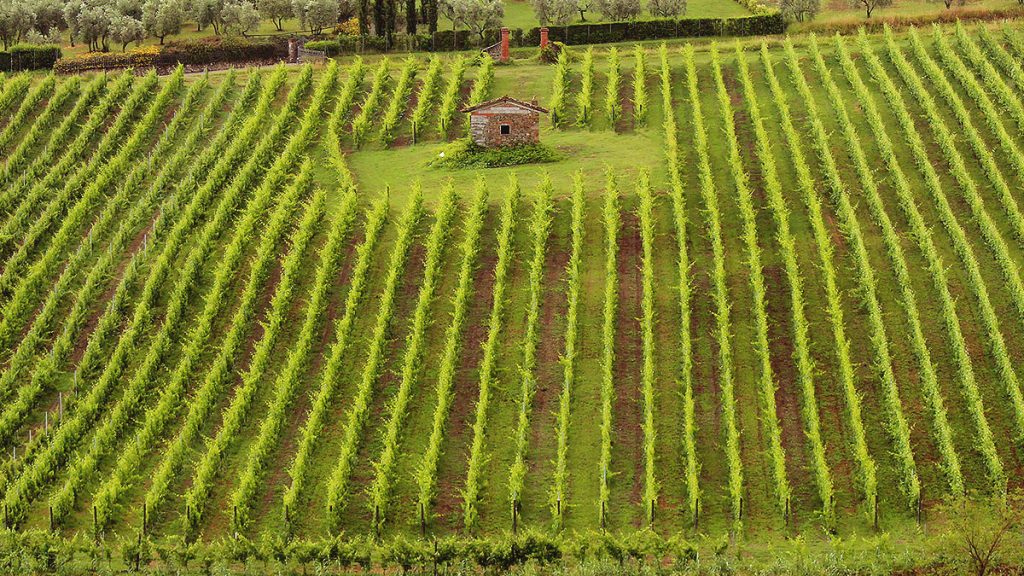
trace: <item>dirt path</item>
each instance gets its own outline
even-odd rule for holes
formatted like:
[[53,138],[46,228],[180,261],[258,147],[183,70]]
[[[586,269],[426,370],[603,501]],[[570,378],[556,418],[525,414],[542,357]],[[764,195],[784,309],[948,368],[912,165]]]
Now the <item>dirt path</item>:
[[539,322],[536,379],[536,389],[533,404],[529,445],[526,457],[528,469],[523,498],[523,515],[525,521],[539,525],[547,519],[547,499],[552,477],[557,448],[557,414],[563,382],[563,368],[560,361],[565,346],[566,312],[568,296],[566,289],[565,272],[570,256],[568,223],[566,218],[559,218],[568,211],[558,210],[549,242],[542,283],[543,290]]
[[253,534],[260,533],[267,523],[283,525],[284,511],[275,509],[280,505],[280,498],[291,482],[287,471],[294,457],[301,427],[305,424],[314,397],[319,390],[322,368],[327,359],[344,295],[344,287],[350,283],[355,260],[355,247],[363,242],[361,233],[358,238],[346,245],[339,269],[332,280],[326,310],[308,361],[308,368],[303,378],[303,386],[297,391],[275,454],[269,467],[270,471],[265,480],[263,493],[252,515],[256,520]]
[[375,385],[369,416],[359,446],[349,485],[348,503],[344,519],[346,529],[372,534],[373,516],[366,499],[366,490],[374,480],[374,469],[372,463],[379,457],[382,429],[390,418],[391,401],[400,383],[400,373],[414,308],[416,303],[427,250],[421,242],[412,246],[395,298],[393,318]]
[[[642,340],[640,323],[642,290],[640,269],[642,253],[638,217],[634,211],[623,211],[618,239],[617,271],[619,283],[615,333],[615,360],[613,366],[615,393],[613,408],[613,447],[611,468],[612,516],[621,518],[619,527],[634,526],[644,517],[637,513],[641,506],[644,476],[644,438],[641,426],[641,396]],[[628,487],[628,498],[622,497]]]
[[[450,531],[457,531],[462,525],[462,505],[461,490],[471,433],[478,390],[478,368],[483,352],[482,346],[487,336],[489,315],[492,303],[497,259],[492,243],[483,248],[474,280],[473,297],[468,308],[463,334],[460,362],[454,377],[453,388],[454,399],[448,421],[448,429],[438,470],[437,491],[434,513],[439,523]],[[496,223],[493,215],[488,218],[484,230],[494,230]]]

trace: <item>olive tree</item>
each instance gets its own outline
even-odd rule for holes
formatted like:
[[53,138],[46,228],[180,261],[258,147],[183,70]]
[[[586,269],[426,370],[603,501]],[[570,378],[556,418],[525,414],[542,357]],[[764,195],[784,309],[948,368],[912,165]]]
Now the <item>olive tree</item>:
[[109,51],[109,44],[114,18],[118,15],[112,4],[103,0],[71,0],[64,6],[64,17],[73,37],[77,38],[88,44],[91,51]]
[[536,17],[541,25],[564,25],[569,24],[578,11],[578,2],[575,0],[533,0],[532,4]]
[[201,30],[203,27],[212,26],[216,35],[219,35],[222,22],[223,0],[191,0],[188,7],[189,17],[197,24],[197,28]]
[[463,25],[482,39],[486,30],[500,27],[504,14],[504,5],[502,0],[445,0],[441,2],[443,13],[449,17],[454,23]]
[[141,21],[127,14],[115,13],[111,18],[109,32],[110,36],[113,40],[121,45],[122,51],[126,50],[128,44],[135,42],[140,42],[145,39],[146,35],[145,29]]
[[162,45],[166,36],[178,33],[185,20],[185,15],[181,0],[146,0],[142,7],[142,23],[147,33],[159,39]]
[[339,5],[337,0],[293,0],[293,10],[302,27],[314,34],[320,34],[326,28],[337,24],[339,13]]
[[651,15],[661,17],[675,17],[685,13],[687,6],[686,0],[650,0],[648,6]]
[[0,5],[0,39],[5,50],[18,41],[34,27],[34,14],[25,0],[4,0]]
[[790,21],[795,21],[802,22],[811,20],[817,15],[820,10],[820,0],[780,0],[779,8],[784,18]]
[[893,0],[851,0],[851,8],[863,8],[866,13],[866,18],[871,18],[873,11],[877,8],[887,7],[893,5]]
[[274,23],[276,30],[283,31],[283,20],[293,15],[293,8],[290,0],[260,0],[258,6],[260,14],[265,18],[270,20]]
[[635,19],[641,12],[640,0],[595,0],[595,9],[604,16],[606,20],[622,21]]
[[63,14],[64,1],[60,0],[25,0],[33,15],[33,29],[38,32],[41,36],[52,37],[56,35],[61,31],[67,28]]
[[260,14],[254,5],[248,0],[226,0],[222,10],[221,16],[224,28],[227,33],[236,32],[244,36],[249,32],[258,28],[260,20]]

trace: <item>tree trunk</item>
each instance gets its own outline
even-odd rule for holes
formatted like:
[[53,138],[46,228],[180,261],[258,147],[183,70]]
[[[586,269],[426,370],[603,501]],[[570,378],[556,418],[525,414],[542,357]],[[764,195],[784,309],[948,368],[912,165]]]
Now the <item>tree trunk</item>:
[[411,35],[417,34],[417,21],[416,0],[406,0],[406,32]]

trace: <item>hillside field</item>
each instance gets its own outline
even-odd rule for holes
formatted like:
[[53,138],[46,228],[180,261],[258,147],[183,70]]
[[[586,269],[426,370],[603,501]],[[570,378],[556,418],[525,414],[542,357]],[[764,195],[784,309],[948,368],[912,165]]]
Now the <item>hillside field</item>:
[[[346,535],[503,534],[515,527],[565,533],[654,531],[691,537],[737,533],[749,541],[792,535],[910,533],[949,496],[1009,494],[1024,489],[1024,213],[1024,33],[1010,26],[927,29],[882,35],[579,48],[558,63],[480,64],[473,54],[382,58],[193,75],[1,76],[0,88],[0,492],[5,525],[20,530],[52,528],[65,535],[134,535],[142,524],[154,536],[217,539],[236,534]],[[455,171],[429,165],[467,126],[459,107],[506,94],[547,106],[540,139],[560,154],[556,163]]]

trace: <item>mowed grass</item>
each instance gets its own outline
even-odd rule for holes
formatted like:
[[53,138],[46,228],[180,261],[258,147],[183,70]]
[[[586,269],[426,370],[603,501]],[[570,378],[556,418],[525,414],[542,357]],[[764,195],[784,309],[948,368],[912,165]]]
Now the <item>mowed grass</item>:
[[[741,167],[749,178],[762,264],[775,404],[771,411],[760,404],[752,288],[735,183],[707,45],[695,53],[697,96],[707,128],[710,181],[720,212],[731,328],[728,332],[743,483],[741,524],[734,523],[728,481],[718,324],[713,295],[713,251],[694,141],[694,119],[683,53],[667,48],[671,110],[662,105],[658,47],[646,46],[649,109],[646,127],[633,122],[633,51],[621,50],[623,118],[614,124],[604,114],[608,71],[607,50],[596,51],[592,120],[585,127],[575,124],[581,66],[571,65],[566,125],[558,127],[541,118],[541,140],[561,154],[557,162],[497,169],[449,170],[429,166],[450,140],[467,132],[462,113],[443,139],[433,127],[414,145],[407,119],[420,91],[425,62],[404,109],[401,136],[389,148],[380,143],[376,111],[365,144],[355,147],[349,127],[364,107],[376,58],[356,90],[352,109],[336,120],[329,118],[338,88],[304,153],[313,163],[313,184],[326,191],[324,214],[298,267],[293,293],[239,432],[230,438],[204,510],[185,510],[183,496],[196,482],[195,463],[207,449],[258,347],[302,209],[291,215],[285,239],[275,249],[245,341],[170,486],[171,497],[157,510],[147,510],[150,531],[161,536],[183,534],[191,514],[201,516],[194,535],[212,540],[235,532],[231,502],[305,315],[328,229],[339,217],[348,182],[337,161],[351,169],[358,207],[338,270],[330,279],[323,319],[250,510],[254,521],[242,529],[250,537],[285,531],[308,538],[339,530],[349,534],[417,534],[421,529],[418,480],[439,404],[437,388],[454,307],[473,190],[484,186],[489,196],[469,278],[471,290],[454,357],[451,409],[443,414],[433,497],[422,512],[430,533],[500,534],[513,528],[509,479],[523,378],[535,379],[519,525],[547,530],[556,525],[551,498],[562,377],[573,177],[579,174],[584,188],[578,341],[570,399],[567,496],[561,507],[565,531],[579,533],[601,529],[600,483],[605,265],[604,194],[609,173],[620,192],[614,343],[610,495],[605,528],[623,534],[646,526],[651,503],[642,501],[644,470],[639,199],[636,184],[646,172],[654,189],[654,470],[658,491],[653,527],[664,534],[722,534],[739,531],[751,540],[832,530],[845,536],[873,531],[873,506],[859,480],[850,407],[837,376],[840,368],[820,256],[812,233],[813,219],[797,185],[798,169],[768,83],[769,71],[778,78],[796,128],[830,243],[868,455],[877,466],[879,525],[895,532],[914,530],[916,511],[901,492],[889,421],[850,242],[812,141],[812,112],[822,123],[867,246],[897,387],[926,509],[949,495],[895,274],[843,138],[836,107],[848,111],[909,266],[920,321],[969,491],[990,489],[938,295],[869,122],[858,112],[875,105],[946,273],[988,423],[1011,489],[1022,487],[1012,410],[988,347],[977,298],[891,107],[880,93],[858,100],[833,38],[817,39],[841,100],[831,99],[804,37],[794,49],[814,101],[804,102],[782,46],[770,46],[766,65],[755,42],[737,55],[731,42],[717,47],[736,130]],[[81,480],[72,512],[57,527],[67,535],[90,532],[95,492],[113,471],[127,442],[147,442],[147,456],[128,482],[107,531],[125,535],[138,526],[153,474],[228,333],[259,241],[258,234],[240,244],[244,253],[175,412],[155,439],[134,439],[184,353],[184,341],[214,282],[213,267],[230,242],[230,227],[216,238],[182,316],[182,335],[170,341],[154,381],[91,474]],[[46,381],[3,444],[0,492],[7,498],[47,446],[38,437],[56,433],[80,407],[72,400],[58,417],[58,398],[87,393],[99,368],[77,365],[130,259],[136,258],[148,273],[167,236],[142,224],[84,325],[74,327],[77,352],[59,360],[55,380]],[[737,58],[746,59],[788,212],[800,272],[825,462],[834,484],[836,523],[823,516],[812,466],[801,383],[794,365],[794,317],[776,222],[769,205]],[[424,273],[426,242],[443,190],[451,185],[460,199],[440,261],[438,290],[430,303],[424,343],[401,433],[388,506],[377,510],[369,496],[411,335],[412,313]],[[906,89],[903,98],[957,222],[963,227],[1015,367],[1020,364],[1024,329],[996,261],[920,105]],[[380,240],[369,255],[365,294],[354,303],[352,333],[304,477],[300,511],[282,508],[292,465],[345,308],[359,246],[366,238],[366,208],[386,194],[389,207]],[[522,190],[511,230],[510,256],[487,413],[477,526],[463,526],[464,493],[496,278],[501,214],[513,184]],[[392,317],[363,419],[351,430],[348,421],[368,360],[398,230],[417,185],[426,205],[399,273]],[[554,212],[543,265],[536,370],[521,372],[529,299],[528,267],[533,245],[529,224],[538,188],[548,179],[553,186]],[[112,410],[148,352],[197,235],[188,232],[154,302],[156,314],[117,375],[102,411]],[[692,518],[686,506],[680,330],[692,337],[700,516]],[[488,98],[505,94],[546,104],[552,92],[553,66],[523,60],[497,68]],[[1015,266],[1024,265],[1024,254],[990,180],[967,142],[955,145]],[[73,248],[96,251],[81,267],[88,271],[111,240],[109,231],[90,239],[86,225],[69,226],[70,246],[55,234],[62,221],[53,219],[30,251],[30,259],[69,258]],[[665,147],[671,137],[678,141],[690,268],[680,279]],[[789,518],[777,503],[764,421],[777,417],[792,498]],[[50,496],[69,479],[65,466],[26,495],[19,527],[46,527]],[[356,458],[342,510],[330,510],[326,490],[346,441]],[[39,219],[55,199],[11,199],[2,216],[11,230],[28,230],[33,223],[13,221],[16,207]],[[1000,142],[964,88],[948,75],[983,143],[997,151]],[[222,129],[244,83],[254,76],[268,82],[272,70],[241,72],[225,107],[211,122],[211,132]],[[100,418],[72,437],[61,463],[74,463],[92,443]],[[873,86],[872,70],[857,38],[842,39],[860,79]],[[884,73],[905,89],[881,36],[868,38]],[[5,374],[20,346],[34,346],[40,359],[49,353],[53,335],[36,342],[12,341],[3,352]],[[291,68],[270,109],[279,113],[303,71]],[[679,281],[691,286],[691,326],[680,326]],[[994,163],[1013,191],[1023,185],[1009,158],[997,155]],[[124,286],[123,325],[140,297],[141,280]],[[298,109],[307,110],[329,69],[318,67]],[[393,60],[378,111],[389,105],[401,64]],[[993,30],[1000,49],[1016,57],[1016,31]],[[474,64],[465,75],[458,104],[464,105],[481,69]],[[904,35],[896,42],[919,75],[925,70]],[[34,129],[41,112],[32,111],[5,154]],[[326,123],[335,121],[343,158],[333,157]],[[1014,147],[1024,148],[1024,139],[1009,118],[1001,118]],[[118,329],[92,345],[111,352],[122,334]],[[82,160],[106,166],[91,139]],[[220,72],[211,76],[200,104],[226,79]],[[12,327],[28,331],[35,316],[8,319]],[[937,121],[960,133],[955,116],[944,110]],[[157,135],[149,134],[134,162],[143,162]],[[996,66],[1020,102],[1012,71]],[[0,393],[6,399],[20,393],[21,378]],[[926,52],[938,59],[937,46],[924,34]],[[676,132],[666,135],[663,121],[674,115]],[[342,86],[352,70],[345,65],[336,80]],[[164,113],[173,114],[182,102],[178,94]],[[266,134],[275,120],[268,116],[257,131]],[[45,173],[61,155],[40,160]],[[0,245],[5,262],[17,245]],[[0,296],[7,306],[18,284]],[[84,206],[94,219],[102,206]],[[75,293],[58,306],[70,310]],[[195,227],[211,221],[206,209]],[[30,377],[39,364],[20,368]],[[453,61],[443,58],[445,79]],[[155,171],[168,159],[153,158]]]

